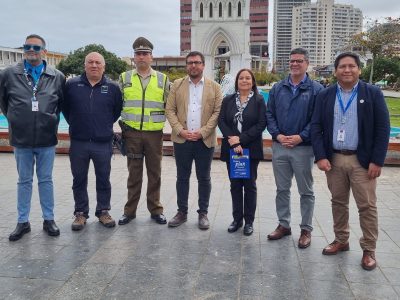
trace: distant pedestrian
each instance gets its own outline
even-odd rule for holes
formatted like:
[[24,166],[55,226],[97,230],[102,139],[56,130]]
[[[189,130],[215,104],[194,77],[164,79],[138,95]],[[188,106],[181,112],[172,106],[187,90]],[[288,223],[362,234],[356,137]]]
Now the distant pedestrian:
[[57,142],[57,132],[65,82],[65,77],[61,72],[48,65],[44,58],[47,52],[45,40],[40,35],[32,34],[27,37],[23,46],[24,60],[0,72],[0,108],[8,120],[10,144],[14,147],[14,151],[18,174],[17,203],[18,215],[18,224],[9,237],[10,242],[18,240],[31,230],[29,219],[31,204],[33,175],[36,164],[36,173],[38,181],[38,188],[43,220],[43,229],[51,236],[58,236],[60,231],[54,220],[54,196],[52,174],[55,155],[55,146]]
[[205,59],[202,53],[193,50],[186,57],[186,68],[188,76],[174,81],[166,106],[166,114],[172,129],[171,137],[174,144],[174,151],[177,170],[177,180],[176,184],[178,211],[172,220],[168,223],[169,227],[176,227],[186,222],[188,210],[189,184],[193,161],[195,162],[196,172],[198,183],[198,227],[205,230],[209,228],[208,209],[211,190],[211,182],[210,173],[216,139],[216,128],[222,100],[222,92],[219,84],[203,76]]
[[82,230],[89,216],[89,199],[87,190],[89,163],[93,162],[96,178],[96,184],[97,202],[95,215],[105,227],[115,227],[115,222],[109,213],[111,206],[111,187],[110,180],[112,149],[113,124],[120,117],[122,106],[122,95],[118,85],[104,76],[105,68],[105,61],[102,55],[96,52],[91,52],[84,59],[85,72],[81,75],[67,81],[63,109],[63,113],[69,125],[69,131],[71,144],[69,153],[73,180],[73,192],[75,204],[74,214],[75,219],[72,225],[72,230]]
[[390,132],[390,124],[388,110],[382,92],[378,87],[367,84],[359,79],[361,72],[361,63],[357,54],[350,52],[346,52],[339,55],[334,62],[335,73],[338,83],[324,90],[318,95],[311,126],[311,133],[313,146],[318,168],[326,173],[328,186],[332,196],[332,209],[335,240],[323,249],[323,255],[334,255],[341,251],[349,251],[349,198],[351,189],[358,208],[360,224],[362,232],[360,243],[363,253],[361,265],[365,270],[373,270],[376,266],[375,252],[378,235],[378,221],[376,189],[377,179],[380,175],[387,151]]

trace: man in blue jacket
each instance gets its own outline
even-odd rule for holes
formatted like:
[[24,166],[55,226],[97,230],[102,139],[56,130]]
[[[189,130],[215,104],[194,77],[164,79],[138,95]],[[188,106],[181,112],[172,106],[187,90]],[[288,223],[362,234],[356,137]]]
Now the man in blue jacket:
[[102,55],[96,52],[92,52],[85,57],[85,71],[82,75],[69,80],[66,85],[65,100],[63,107],[63,113],[68,123],[71,142],[70,147],[70,160],[73,179],[73,192],[75,203],[75,219],[72,225],[72,230],[82,230],[89,216],[89,202],[87,190],[88,178],[88,170],[91,159],[95,168],[96,180],[97,204],[95,214],[103,225],[107,227],[115,227],[115,222],[109,214],[111,194],[110,174],[111,168],[113,128],[113,123],[118,120],[122,107],[122,95],[118,85],[104,76],[105,66],[105,61]]
[[272,161],[277,190],[276,199],[276,210],[279,221],[278,227],[268,236],[268,240],[276,240],[291,234],[290,221],[291,217],[290,204],[290,191],[293,175],[295,176],[300,197],[301,214],[302,218],[300,226],[301,232],[298,242],[298,248],[307,248],[311,242],[312,221],[314,208],[313,178],[312,173],[314,158],[310,137],[310,123],[315,101],[316,95],[322,88],[320,84],[310,79],[306,72],[309,64],[308,50],[297,48],[291,51],[289,60],[290,74],[287,78],[275,84],[270,92],[267,107],[267,128],[274,140],[272,148],[273,152]]
[[373,270],[376,266],[375,250],[378,236],[378,219],[376,201],[376,178],[380,176],[387,150],[390,131],[390,124],[388,110],[382,93],[378,88],[360,81],[360,59],[356,53],[347,52],[339,55],[334,62],[335,73],[338,83],[321,92],[317,97],[316,104],[311,126],[311,137],[316,160],[319,169],[326,172],[328,186],[332,195],[332,208],[335,238],[333,242],[323,249],[323,255],[334,255],[341,251],[349,251],[349,198],[351,189],[358,208],[361,229],[363,234],[360,240],[360,245],[363,250],[361,265],[365,270]]

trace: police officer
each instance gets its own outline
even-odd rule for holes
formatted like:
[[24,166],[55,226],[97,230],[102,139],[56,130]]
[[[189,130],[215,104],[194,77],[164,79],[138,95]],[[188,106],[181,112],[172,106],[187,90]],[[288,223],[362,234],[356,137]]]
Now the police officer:
[[162,146],[163,129],[165,121],[165,104],[169,89],[169,81],[166,75],[156,71],[151,68],[153,44],[144,37],[139,37],[133,42],[134,55],[133,60],[137,69],[120,74],[120,81],[124,102],[121,118],[122,122],[122,135],[126,142],[127,160],[129,175],[127,182],[128,192],[128,198],[124,208],[124,213],[119,220],[119,225],[125,225],[136,217],[136,212],[141,193],[143,173],[143,161],[146,165],[148,182],[147,189],[147,206],[152,218],[159,224],[166,224],[167,220],[163,214],[163,207],[160,202],[161,172]]

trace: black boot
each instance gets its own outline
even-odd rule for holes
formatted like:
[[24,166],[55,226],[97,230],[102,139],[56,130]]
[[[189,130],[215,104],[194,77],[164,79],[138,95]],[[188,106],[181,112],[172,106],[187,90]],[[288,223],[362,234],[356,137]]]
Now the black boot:
[[22,238],[24,234],[30,232],[31,230],[29,221],[24,223],[18,223],[15,229],[9,236],[9,240],[12,241],[16,241]]
[[43,225],[43,230],[47,232],[49,236],[58,236],[60,233],[60,231],[56,224],[54,220],[44,220]]

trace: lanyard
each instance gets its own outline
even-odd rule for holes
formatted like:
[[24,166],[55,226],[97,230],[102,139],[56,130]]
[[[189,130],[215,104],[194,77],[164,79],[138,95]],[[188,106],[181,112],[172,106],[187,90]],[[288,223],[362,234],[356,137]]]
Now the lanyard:
[[342,110],[343,114],[344,115],[350,106],[357,93],[357,91],[355,88],[351,95],[347,104],[345,108],[344,105],[341,95],[341,93],[339,87],[337,89],[337,96],[340,106]]
[[26,79],[29,86],[32,87],[32,96],[31,101],[37,101],[36,96],[39,83],[41,74],[43,73],[43,68],[40,75],[37,81],[36,81],[34,85],[33,83],[29,78],[28,73],[25,67],[24,69],[24,75]]

